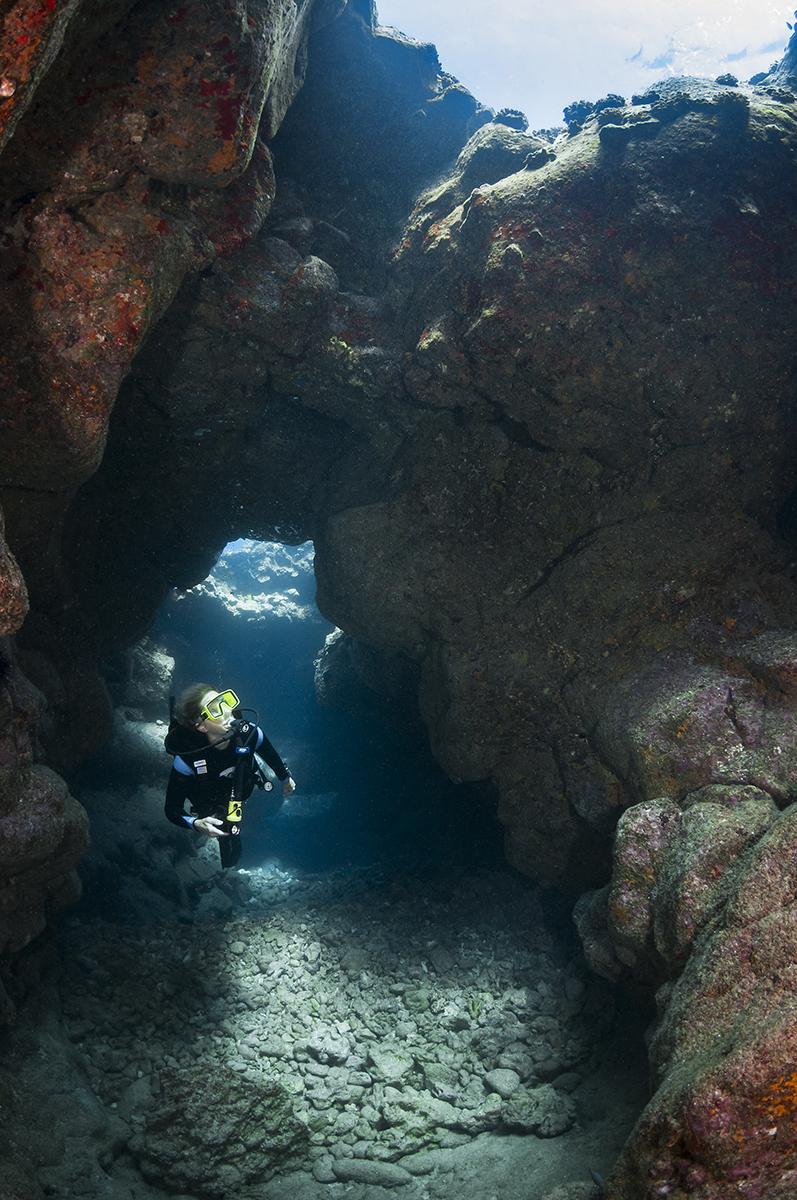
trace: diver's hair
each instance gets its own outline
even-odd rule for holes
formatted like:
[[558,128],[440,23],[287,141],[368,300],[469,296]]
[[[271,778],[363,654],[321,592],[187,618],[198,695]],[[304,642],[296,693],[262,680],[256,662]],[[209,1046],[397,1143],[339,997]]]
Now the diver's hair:
[[208,692],[216,693],[219,689],[205,683],[197,683],[189,686],[181,693],[176,706],[175,715],[179,724],[190,729],[195,729],[197,724],[201,717],[202,699]]

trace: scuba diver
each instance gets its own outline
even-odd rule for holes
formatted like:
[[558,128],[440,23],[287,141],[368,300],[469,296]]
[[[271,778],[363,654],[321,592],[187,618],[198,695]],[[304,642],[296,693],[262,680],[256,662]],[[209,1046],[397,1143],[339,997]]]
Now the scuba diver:
[[[237,695],[231,690],[220,691],[200,682],[189,687],[180,695],[164,744],[174,759],[165,797],[165,814],[169,821],[182,828],[192,828],[219,840],[222,867],[233,867],[241,855],[240,827],[242,805],[256,785],[271,791],[273,786],[264,776],[255,756],[257,751],[282,783],[283,798],[295,792],[295,784],[286,765],[256,723],[245,719],[244,713],[255,711],[241,708]],[[190,816],[184,809],[187,800],[191,811]]]

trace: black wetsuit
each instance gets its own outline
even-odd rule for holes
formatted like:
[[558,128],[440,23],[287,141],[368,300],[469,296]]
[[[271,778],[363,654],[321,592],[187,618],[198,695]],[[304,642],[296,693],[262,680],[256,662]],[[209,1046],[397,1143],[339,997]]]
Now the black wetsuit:
[[[168,752],[174,756],[174,764],[169,779],[165,801],[165,814],[169,821],[182,828],[191,828],[196,819],[214,815],[224,819],[227,815],[227,805],[231,796],[235,771],[241,761],[240,749],[247,744],[250,751],[244,756],[247,769],[244,773],[241,799],[247,799],[255,784],[254,749],[282,782],[291,776],[285,764],[259,727],[250,725],[248,737],[232,733],[225,746],[211,746],[204,734],[176,724],[169,730],[164,744]],[[231,867],[239,860],[241,852],[241,838],[236,834],[218,838],[222,867]],[[185,810],[186,800],[190,808],[190,815]]]

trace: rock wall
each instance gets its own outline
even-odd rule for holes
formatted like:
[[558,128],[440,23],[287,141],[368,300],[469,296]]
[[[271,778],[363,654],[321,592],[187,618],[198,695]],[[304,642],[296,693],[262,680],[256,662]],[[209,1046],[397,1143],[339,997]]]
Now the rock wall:
[[[791,50],[776,73],[756,86],[673,79],[637,97],[573,105],[567,133],[553,145],[493,116],[440,67],[433,49],[377,29],[370,6],[217,0],[213,4],[17,2],[4,17],[12,48],[5,69],[3,320],[0,480],[9,551],[1,547],[0,620],[16,638],[5,668],[6,820],[23,797],[58,818],[28,825],[7,866],[7,947],[34,933],[80,849],[79,817],[18,731],[33,732],[36,712],[13,658],[50,701],[42,729],[48,765],[69,773],[110,725],[100,665],[143,635],[169,586],[197,583],[232,536],[316,542],[320,610],[404,680],[419,678],[419,703],[437,758],[454,779],[492,781],[511,864],[542,882],[572,890],[609,887],[583,904],[582,925],[596,968],[665,990],[655,1059],[663,1084],[617,1175],[616,1195],[750,1195],[784,1177],[792,1142],[768,1131],[794,1107],[781,1077],[743,1064],[782,1060],[725,1006],[688,1036],[717,947],[767,924],[789,945],[787,893],[768,888],[766,911],[745,901],[764,860],[788,862],[795,759],[793,492],[794,159],[797,123]],[[710,994],[766,995],[771,1044],[784,1047],[791,979],[777,955],[750,975],[750,956]],[[757,1129],[745,1158],[726,1131]],[[719,1088],[729,1099],[722,1122],[706,1107]],[[10,34],[36,18],[36,37]]]
[[[671,753],[692,771],[695,790],[680,795],[661,778],[661,737],[655,740],[659,762],[648,760],[648,798],[624,812],[617,829],[611,883],[580,898],[575,915],[590,964],[600,975],[655,991],[660,1017],[650,1049],[654,1093],[615,1170],[607,1195],[623,1200],[644,1196],[692,1196],[707,1200],[746,1195],[787,1198],[794,1194],[792,1099],[793,1057],[793,913],[794,804],[784,805],[790,784],[780,765],[792,755],[796,727],[788,701],[797,647],[793,634],[770,633],[748,640],[743,651],[752,682],[740,690],[736,680],[706,668],[680,673],[669,718],[684,745]],[[641,711],[624,710],[629,726],[637,740],[655,744],[648,703]],[[701,731],[699,760],[693,723],[697,717]],[[726,736],[729,715],[740,739]],[[721,781],[700,786],[701,777]]]
[[790,905],[794,887],[794,805],[779,813],[768,791],[758,787],[714,784],[698,790],[677,804],[666,797],[630,808],[618,826],[613,883],[579,901],[578,923],[592,966],[606,976],[659,984],[657,996],[660,1017],[650,1049],[654,1095],[640,1117],[613,1174],[606,1194],[618,1200],[669,1195],[715,1200],[746,1195],[787,1199],[795,1191],[793,1102],[794,1070],[794,923]]
[[[40,725],[51,766],[71,768],[110,733],[110,705],[97,668],[108,643],[101,637],[105,617],[85,608],[92,579],[70,572],[63,524],[76,490],[102,460],[111,408],[138,349],[171,303],[186,275],[241,247],[261,225],[275,192],[270,153],[257,130],[271,137],[301,84],[310,28],[324,23],[325,4],[199,4],[59,2],[43,4],[20,0],[5,7],[0,116],[3,144],[2,319],[4,334],[0,380],[0,500],[5,513],[7,545],[0,528],[0,636],[20,631],[31,592],[35,598],[17,647],[5,646],[0,657],[2,877],[0,952],[14,953],[42,930],[47,912],[79,894],[72,869],[87,846],[87,819],[61,780],[42,764],[36,736],[45,695],[50,706]],[[147,616],[168,585],[150,574]],[[3,991],[0,1001],[4,1020],[14,1009]],[[41,693],[21,675],[19,657]]]
[[[111,735],[111,707],[100,668],[144,635],[169,587],[200,581],[235,529],[296,541],[308,536],[317,489],[330,473],[345,481],[352,432],[291,397],[262,395],[269,365],[260,361],[261,339],[271,337],[297,361],[327,335],[324,322],[339,288],[331,265],[303,251],[306,223],[294,221],[292,184],[286,178],[274,222],[301,247],[274,238],[274,263],[266,240],[262,267],[251,264],[257,302],[236,295],[236,271],[249,268],[238,252],[259,231],[275,197],[272,142],[305,77],[309,40],[351,60],[350,81],[361,79],[359,103],[388,110],[399,124],[433,103],[422,163],[410,171],[393,203],[404,212],[423,170],[435,169],[467,139],[467,122],[480,108],[470,94],[441,76],[434,48],[378,32],[370,5],[351,6],[341,38],[323,32],[342,15],[345,1],[228,0],[175,6],[160,0],[17,2],[6,6],[0,88],[3,348],[0,375],[0,499],[7,537],[0,528],[0,635],[14,634],[2,657],[3,886],[1,952],[13,953],[42,927],[45,912],[68,897],[62,877],[85,851],[85,817],[43,760],[71,778],[85,756]],[[220,367],[188,327],[197,300],[209,315]],[[379,303],[355,296],[347,303],[358,320],[371,321]],[[225,346],[226,327],[210,310],[222,305],[237,337]],[[318,225],[328,243],[351,240],[336,227]],[[200,351],[174,355],[184,340]],[[264,462],[282,467],[264,481]],[[109,420],[116,404],[116,426],[108,444]],[[367,453],[367,429],[359,435],[360,450]],[[167,310],[174,320],[158,330]]]

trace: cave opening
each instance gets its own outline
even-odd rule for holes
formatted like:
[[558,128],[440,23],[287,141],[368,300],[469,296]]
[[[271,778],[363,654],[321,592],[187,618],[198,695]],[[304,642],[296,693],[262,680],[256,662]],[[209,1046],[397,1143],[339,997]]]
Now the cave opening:
[[[106,679],[115,704],[114,738],[84,765],[78,792],[96,822],[109,807],[91,802],[95,794],[119,787],[126,796],[126,808],[150,811],[152,821],[162,820],[162,800],[172,759],[161,749],[171,701],[198,679],[223,689],[231,686],[290,768],[298,790],[279,805],[274,796],[256,790],[246,805],[240,870],[278,869],[308,873],[383,865],[415,871],[461,868],[510,871],[503,854],[503,828],[496,815],[496,799],[488,784],[452,781],[433,758],[426,729],[419,716],[417,667],[402,655],[385,655],[354,640],[323,618],[317,608],[313,542],[295,546],[238,538],[226,546],[208,576],[193,588],[170,590],[145,641],[110,664]],[[84,864],[85,908],[107,907],[106,873]]]
[[[438,861],[504,869],[502,828],[495,814],[495,802],[486,785],[454,783],[434,761],[418,710],[415,666],[401,656],[390,660],[358,644],[323,618],[315,604],[314,543],[293,546],[241,538],[228,544],[205,581],[188,590],[173,589],[161,606],[143,652],[162,651],[173,664],[169,690],[173,697],[196,680],[234,689],[291,768],[298,791],[269,816],[256,790],[244,810],[246,830],[241,868],[251,870],[274,860],[281,867],[311,872],[389,862],[432,869]],[[113,744],[84,770],[83,780],[93,787],[116,775]],[[124,714],[134,722],[140,713],[129,691],[117,696]],[[166,721],[168,696],[164,692],[159,720]],[[171,761],[163,754],[164,785]],[[315,672],[323,677],[318,701]],[[156,724],[150,731],[158,739],[163,729]]]

